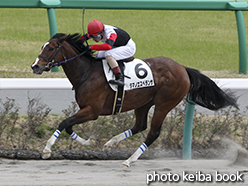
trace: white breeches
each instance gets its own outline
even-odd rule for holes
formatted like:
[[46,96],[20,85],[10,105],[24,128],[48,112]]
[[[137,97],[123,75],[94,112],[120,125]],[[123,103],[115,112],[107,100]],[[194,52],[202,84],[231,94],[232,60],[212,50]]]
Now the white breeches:
[[96,58],[105,58],[106,56],[110,56],[114,57],[115,60],[121,60],[131,57],[135,54],[136,50],[136,45],[132,39],[130,39],[128,43],[127,44],[127,45],[114,48],[111,49],[106,51],[99,51],[96,56]]

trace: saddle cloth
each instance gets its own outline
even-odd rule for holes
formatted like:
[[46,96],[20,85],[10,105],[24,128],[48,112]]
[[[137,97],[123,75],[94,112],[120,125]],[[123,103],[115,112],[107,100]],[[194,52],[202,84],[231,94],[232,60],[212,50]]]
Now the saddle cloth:
[[[140,88],[150,87],[155,85],[152,72],[149,66],[144,61],[135,58],[133,61],[126,63],[127,62],[123,62],[124,66],[124,74],[125,76],[124,81],[125,85],[124,86],[124,90],[128,91],[129,90]],[[104,59],[103,58],[102,62],[105,75],[107,82],[112,79],[116,79],[106,60]],[[117,91],[118,86],[117,85],[109,84],[113,91]]]

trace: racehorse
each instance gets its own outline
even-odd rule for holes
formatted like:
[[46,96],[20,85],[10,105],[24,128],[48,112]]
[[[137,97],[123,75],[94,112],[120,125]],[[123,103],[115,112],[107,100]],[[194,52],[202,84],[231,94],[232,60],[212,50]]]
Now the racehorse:
[[[153,74],[155,85],[150,87],[137,89],[126,91],[121,112],[126,112],[134,109],[136,118],[135,125],[130,129],[119,134],[110,139],[104,146],[105,150],[124,139],[144,130],[147,128],[147,118],[149,109],[154,105],[155,106],[152,120],[150,130],[144,143],[136,150],[132,156],[122,163],[123,166],[129,167],[131,163],[135,162],[142,154],[158,137],[160,133],[162,123],[168,113],[182,101],[185,96],[190,99],[195,103],[211,110],[217,110],[229,106],[233,106],[238,108],[235,98],[231,92],[225,92],[218,87],[210,78],[202,74],[197,70],[183,66],[168,57],[155,57],[142,60],[148,64]],[[75,98],[80,109],[77,113],[61,122],[57,129],[48,141],[43,151],[42,158],[47,160],[51,155],[51,148],[58,137],[61,131],[65,129],[68,134],[74,139],[83,145],[91,145],[91,139],[86,140],[77,135],[72,129],[74,125],[97,119],[101,115],[111,115],[115,97],[115,93],[110,87],[105,78],[101,61],[100,59],[96,59],[83,43],[80,39],[81,34],[64,34],[60,33],[55,35],[43,46],[40,54],[31,66],[34,74],[42,74],[43,71],[49,71],[52,67],[62,65],[64,71],[75,90]]]

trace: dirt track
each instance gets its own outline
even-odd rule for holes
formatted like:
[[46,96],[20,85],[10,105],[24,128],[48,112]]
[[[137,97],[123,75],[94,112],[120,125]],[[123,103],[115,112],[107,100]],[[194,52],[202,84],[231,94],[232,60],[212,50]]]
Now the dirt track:
[[[147,185],[147,174],[149,174],[149,179],[152,179],[154,171],[160,176],[170,173],[175,175],[176,174],[180,176],[180,180],[176,183],[170,182],[154,182],[149,185],[204,185],[224,185],[229,184],[234,186],[237,185],[248,185],[248,167],[241,165],[230,165],[230,161],[224,160],[190,160],[168,159],[146,160],[139,160],[129,168],[122,168],[120,167],[122,160],[108,161],[70,160],[26,160],[28,161],[19,160],[0,159],[0,186],[7,186],[63,186],[69,185],[78,186],[84,185],[89,186],[117,186],[121,185],[136,186]],[[215,177],[216,170],[221,174],[237,174],[235,173],[243,174],[242,178],[245,182],[216,182]],[[183,182],[183,171],[194,174],[199,171],[206,176],[210,173],[212,176],[212,182],[191,182],[186,176]]]
[[[199,185],[203,186],[207,185],[226,185],[226,184],[234,186],[239,185],[243,186],[248,185],[248,151],[237,144],[229,140],[229,149],[223,157],[224,159],[211,159],[183,160],[176,158],[161,158],[146,160],[148,159],[142,159],[131,165],[131,168],[124,168],[120,167],[123,160],[32,160],[0,159],[0,186],[65,186],[69,185],[78,186],[145,186],[149,180],[151,185],[185,185],[183,186]],[[228,179],[233,181],[227,182]]]

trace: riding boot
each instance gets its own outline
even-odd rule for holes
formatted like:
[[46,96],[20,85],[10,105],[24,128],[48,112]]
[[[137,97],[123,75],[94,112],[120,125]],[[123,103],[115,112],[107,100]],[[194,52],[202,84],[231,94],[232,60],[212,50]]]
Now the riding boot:
[[115,75],[115,79],[109,81],[109,83],[118,85],[119,86],[124,86],[124,77],[122,73],[120,72],[116,74]]
[[113,56],[107,56],[105,57],[112,70],[115,75],[115,79],[109,81],[109,83],[118,85],[119,86],[124,86],[124,77],[117,62],[114,58]]

